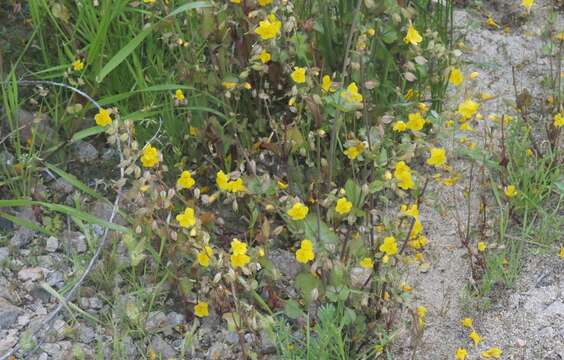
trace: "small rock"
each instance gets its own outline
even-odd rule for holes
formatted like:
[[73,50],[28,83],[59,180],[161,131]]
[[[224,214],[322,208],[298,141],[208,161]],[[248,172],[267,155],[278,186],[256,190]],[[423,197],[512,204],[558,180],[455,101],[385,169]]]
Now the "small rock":
[[87,326],[83,324],[80,324],[78,328],[78,334],[79,338],[82,343],[88,344],[95,340],[96,335],[94,330],[90,327]]
[[35,286],[31,289],[30,294],[33,298],[46,303],[50,301],[51,299],[51,294],[41,287],[37,286]]
[[8,247],[0,247],[0,263],[9,258],[9,251]]
[[46,343],[41,346],[41,349],[52,357],[57,358],[59,358],[61,351],[62,350],[60,345],[56,343]]
[[261,348],[261,352],[264,354],[275,353],[276,351],[276,345],[271,336],[267,331],[263,330],[260,332],[260,336],[261,342],[260,341]]
[[53,271],[48,274],[46,281],[50,286],[56,289],[58,289],[64,286],[64,275],[59,271]]
[[1,152],[0,153],[0,166],[11,166],[15,164],[15,159],[14,155],[9,152],[5,150]]
[[27,314],[23,314],[18,317],[17,322],[18,326],[22,327],[25,326],[30,323],[31,319],[29,315]]
[[228,343],[233,344],[234,344],[238,343],[239,339],[238,333],[231,331],[226,334],[225,339]]
[[7,301],[0,297],[0,329],[6,329],[16,322],[18,317],[23,311],[18,307],[13,305]]
[[161,337],[157,335],[153,337],[150,346],[151,349],[158,354],[160,354],[163,359],[168,359],[175,358],[177,353],[176,354],[176,350]]
[[22,227],[17,230],[16,231],[10,240],[10,245],[16,248],[21,248],[29,244],[31,240],[34,236],[35,232],[27,228]]
[[89,299],[89,304],[91,309],[99,310],[100,309],[103,307],[103,304],[101,300],[97,297],[93,297]]
[[47,239],[46,244],[46,250],[49,252],[54,252],[58,249],[59,243],[58,239],[53,236],[51,236]]
[[229,354],[227,345],[223,343],[215,342],[208,351],[207,356],[207,358],[213,360],[217,360],[226,358]]
[[167,314],[167,319],[168,319],[167,323],[172,327],[174,327],[183,323],[184,323],[185,319],[184,315],[180,314],[176,312],[171,312]]
[[[93,205],[91,212],[92,212],[94,216],[109,221],[113,211],[113,205],[105,201],[101,200],[97,200]],[[117,224],[124,225],[126,224],[122,217],[118,213],[114,217],[113,222]]]
[[23,281],[27,281],[29,280],[34,281],[38,280],[43,279],[44,275],[45,269],[44,269],[40,267],[35,267],[33,268],[27,268],[23,269],[18,272],[18,278]]
[[549,306],[544,310],[543,315],[548,317],[555,316],[564,316],[564,303],[559,301],[555,301]]
[[57,193],[62,194],[67,194],[71,193],[74,189],[72,185],[62,178],[58,178],[53,184],[52,187]]
[[301,268],[300,264],[295,261],[295,256],[291,253],[287,251],[278,249],[271,252],[269,258],[273,263],[275,268],[281,272],[283,276],[293,279],[299,272]]
[[153,332],[157,332],[167,325],[168,321],[167,317],[164,313],[160,311],[155,311],[157,312],[151,312],[148,317],[145,323],[145,329],[148,331]]
[[86,237],[82,233],[74,231],[65,231],[63,234],[63,238],[65,243],[70,244],[73,249],[78,253],[84,253],[87,249]]
[[76,157],[80,162],[85,163],[92,162],[98,158],[98,150],[91,144],[87,142],[83,141],[78,141],[73,147]]

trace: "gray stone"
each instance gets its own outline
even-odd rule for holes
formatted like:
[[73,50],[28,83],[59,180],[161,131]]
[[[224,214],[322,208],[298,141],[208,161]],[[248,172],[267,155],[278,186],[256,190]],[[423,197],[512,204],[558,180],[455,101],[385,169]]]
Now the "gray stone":
[[72,185],[62,178],[58,178],[53,184],[52,186],[53,190],[60,194],[67,194],[71,193],[74,189]]
[[64,276],[62,272],[58,271],[54,271],[52,272],[51,272],[47,275],[46,282],[52,287],[56,289],[58,289],[64,286]]
[[232,331],[230,331],[226,334],[225,339],[226,341],[231,344],[235,344],[239,342],[239,337],[237,333]]
[[180,314],[176,312],[171,312],[167,314],[168,324],[172,327],[174,327],[184,323],[185,319],[184,315]]
[[79,338],[82,343],[88,344],[94,341],[96,337],[95,331],[90,327],[83,324],[78,325],[78,334]]
[[58,249],[59,243],[58,239],[53,236],[51,236],[47,239],[46,244],[46,250],[49,252],[54,252]]
[[9,251],[8,247],[0,247],[0,263],[8,259],[9,259]]
[[161,311],[157,311],[155,312],[151,312],[148,317],[145,323],[145,329],[150,332],[157,332],[161,331],[164,327],[166,327],[168,323],[168,319],[166,315],[162,312]]
[[361,288],[366,282],[370,276],[370,275],[372,271],[371,269],[366,269],[359,267],[355,267],[351,269],[350,278],[351,276],[351,285],[356,288]]
[[0,153],[0,166],[11,166],[15,164],[15,158],[13,154],[5,150],[1,152]]
[[103,307],[103,304],[101,300],[97,297],[93,297],[89,299],[89,304],[91,309],[99,310],[100,309]]
[[87,246],[86,239],[85,235],[79,232],[73,231],[65,231],[63,234],[63,240],[66,244],[70,244],[71,248],[78,253],[83,253],[87,250]]
[[35,236],[35,232],[27,228],[22,227],[17,230],[16,231],[10,240],[10,245],[16,248],[21,248],[28,245],[33,237]]
[[0,297],[0,330],[9,328],[16,322],[18,317],[23,311],[23,310],[18,307],[13,305],[7,301]]
[[[109,221],[113,210],[113,205],[103,200],[96,200],[93,205],[91,211],[93,215],[102,219]],[[113,222],[117,224],[124,225],[126,224],[122,217],[117,214],[114,217]]]
[[87,142],[83,141],[79,141],[73,145],[74,154],[80,162],[85,163],[92,162],[98,158],[98,150],[94,146]]
[[260,335],[260,345],[261,351],[263,354],[274,353],[276,352],[276,345],[272,338],[272,337],[267,331],[263,330],[261,330]]
[[35,281],[43,279],[45,271],[46,270],[40,267],[35,267],[33,268],[27,268],[23,269],[18,272],[18,278],[23,281],[29,281],[27,280]]
[[295,262],[295,256],[288,251],[276,249],[277,250],[272,251],[268,258],[273,262],[275,269],[281,272],[283,276],[292,279],[298,274],[301,268],[299,263]]
[[218,360],[226,358],[230,354],[228,346],[226,344],[219,342],[215,342],[209,349],[207,353],[207,359],[214,360]]
[[160,354],[163,359],[168,359],[175,358],[177,354],[176,350],[169,344],[161,337],[161,336],[157,335],[152,338],[150,345],[151,349],[158,354]]

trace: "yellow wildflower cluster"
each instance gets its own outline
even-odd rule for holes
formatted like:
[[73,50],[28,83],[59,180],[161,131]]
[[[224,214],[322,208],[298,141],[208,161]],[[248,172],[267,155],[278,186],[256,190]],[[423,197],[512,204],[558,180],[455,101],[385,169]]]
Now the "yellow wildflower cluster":
[[236,269],[244,266],[250,262],[250,258],[247,254],[247,244],[242,242],[236,238],[231,241],[231,247],[232,253],[230,259],[232,267]]
[[216,183],[218,187],[221,191],[225,191],[233,193],[243,192],[246,191],[244,182],[242,178],[238,178],[235,180],[230,180],[229,176],[228,176],[221,170],[216,173]]
[[151,168],[155,166],[159,163],[159,152],[156,148],[149,144],[144,147],[142,155],[140,159],[143,166],[147,168]]
[[305,205],[303,203],[297,202],[287,211],[288,216],[293,220],[295,221],[302,220],[306,217],[309,211],[309,208]]
[[262,40],[266,40],[273,39],[278,36],[281,28],[282,24],[276,17],[274,14],[270,14],[266,20],[260,21],[259,26],[255,29],[255,33],[260,36]]
[[412,177],[411,169],[404,161],[400,161],[396,164],[394,174],[395,179],[398,181],[398,186],[405,190],[413,189],[415,187],[415,183]]
[[181,189],[189,189],[195,185],[195,181],[192,177],[192,175],[190,171],[184,170],[181,174],[177,181],[177,186]]
[[312,242],[309,240],[305,239],[301,241],[300,248],[296,251],[295,256],[296,256],[296,260],[301,263],[308,263],[309,261],[313,261],[315,257],[315,255]]

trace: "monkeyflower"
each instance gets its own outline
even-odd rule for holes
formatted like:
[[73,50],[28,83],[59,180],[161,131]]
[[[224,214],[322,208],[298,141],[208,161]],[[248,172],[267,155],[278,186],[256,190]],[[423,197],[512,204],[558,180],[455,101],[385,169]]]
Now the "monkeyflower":
[[305,205],[299,202],[296,202],[287,212],[291,219],[295,221],[299,220],[303,220],[307,215],[309,211],[309,208]]
[[312,242],[309,240],[305,239],[301,241],[301,243],[300,248],[296,251],[295,255],[297,261],[304,264],[314,260],[315,256],[315,255]]

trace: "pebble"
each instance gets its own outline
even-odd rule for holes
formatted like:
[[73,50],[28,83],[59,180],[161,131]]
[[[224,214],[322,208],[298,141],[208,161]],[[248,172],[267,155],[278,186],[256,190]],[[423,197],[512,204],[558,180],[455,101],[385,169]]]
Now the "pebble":
[[58,239],[53,236],[51,236],[47,239],[46,244],[46,251],[50,252],[54,252],[58,249],[59,243]]
[[150,346],[150,348],[158,354],[160,354],[163,359],[168,359],[175,358],[177,354],[176,350],[169,344],[161,337],[161,336],[157,335],[153,337]]
[[44,274],[46,271],[46,269],[39,267],[34,267],[32,268],[27,268],[23,269],[18,272],[18,278],[23,281],[35,281],[40,280],[44,278]]
[[8,259],[9,257],[9,251],[8,247],[0,247],[0,263]]
[[22,309],[18,307],[13,305],[7,301],[0,297],[0,329],[7,329],[11,326],[17,321],[18,317],[23,311]]

